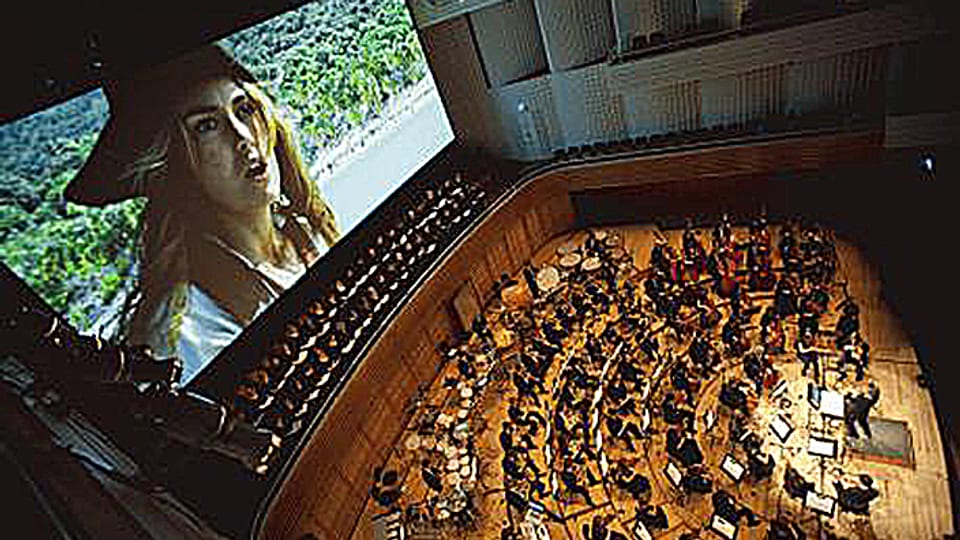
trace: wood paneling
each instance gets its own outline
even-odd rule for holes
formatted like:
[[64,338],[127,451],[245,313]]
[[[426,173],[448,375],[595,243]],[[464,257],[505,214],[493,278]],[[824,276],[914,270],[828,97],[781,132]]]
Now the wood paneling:
[[509,2],[502,2],[468,15],[472,21],[478,49],[491,86],[496,87],[547,69],[547,61],[536,18],[533,0],[516,0]]

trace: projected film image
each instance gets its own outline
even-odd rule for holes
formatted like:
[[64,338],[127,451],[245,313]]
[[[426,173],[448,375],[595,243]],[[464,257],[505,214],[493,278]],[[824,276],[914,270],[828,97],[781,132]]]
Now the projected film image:
[[101,89],[0,127],[0,259],[80,331],[149,346],[158,357],[180,356],[186,383],[393,191],[454,139],[403,0],[313,2],[134,75],[107,80]]

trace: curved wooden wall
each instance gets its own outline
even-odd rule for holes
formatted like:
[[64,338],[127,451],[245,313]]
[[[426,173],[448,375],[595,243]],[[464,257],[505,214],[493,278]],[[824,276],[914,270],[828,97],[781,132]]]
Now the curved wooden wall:
[[402,408],[421,382],[430,382],[435,374],[438,357],[435,345],[456,335],[460,324],[450,304],[465,285],[486,300],[493,280],[502,272],[515,272],[549,239],[573,227],[575,217],[569,193],[584,190],[682,181],[701,182],[734,176],[765,175],[784,170],[811,171],[833,163],[867,160],[882,153],[880,131],[863,132],[808,135],[730,146],[674,151],[667,153],[606,162],[544,169],[526,178],[498,202],[498,206],[443,262],[392,322],[347,383],[301,453],[269,507],[262,530],[254,533],[263,538],[300,538],[308,533],[330,540],[351,538],[366,503],[373,468],[385,462],[401,429]]

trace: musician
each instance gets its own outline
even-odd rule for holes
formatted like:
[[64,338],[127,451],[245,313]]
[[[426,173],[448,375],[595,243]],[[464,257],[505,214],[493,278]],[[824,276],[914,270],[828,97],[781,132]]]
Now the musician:
[[748,415],[747,404],[747,397],[745,393],[742,389],[739,381],[732,380],[723,383],[719,397],[720,402],[733,410],[740,410],[744,415]]
[[670,263],[667,250],[668,246],[665,238],[657,234],[654,245],[651,249],[649,264],[649,266],[657,271],[660,275],[668,275],[670,271]]
[[644,476],[636,472],[633,467],[628,467],[621,461],[614,466],[612,473],[614,483],[621,489],[629,493],[637,501],[651,494],[651,485],[649,480]]
[[536,276],[533,268],[529,262],[523,267],[522,273],[527,286],[533,298],[538,298],[540,295],[540,290],[536,280]]
[[649,529],[663,529],[665,530],[669,528],[669,522],[666,514],[662,506],[656,506],[648,504],[639,509],[635,518],[642,523]]
[[788,495],[796,499],[804,500],[808,491],[812,490],[814,487],[813,483],[806,480],[798,471],[788,464],[784,476],[784,488]]
[[859,309],[853,300],[847,299],[841,306],[842,313],[838,320],[835,329],[835,336],[837,347],[842,347],[852,340],[854,336],[859,330]]
[[860,480],[863,487],[845,487],[840,480],[834,482],[838,501],[841,511],[863,515],[869,514],[869,504],[879,496],[879,491],[873,487],[873,479],[869,476],[865,474],[860,476]]
[[704,494],[711,493],[713,486],[712,480],[702,465],[696,465],[689,468],[683,476],[680,483],[683,491],[688,494],[693,493]]
[[875,382],[870,382],[868,393],[864,394],[849,395],[845,396],[845,420],[848,436],[855,438],[860,437],[855,426],[859,425],[868,438],[872,438],[872,435],[869,423],[869,412],[878,401],[880,396],[880,391]]
[[725,213],[723,213],[719,221],[713,230],[713,235],[712,239],[713,243],[713,249],[716,250],[723,246],[727,246],[731,239],[731,230],[729,216]]
[[605,420],[608,433],[613,437],[624,442],[631,453],[636,452],[636,448],[633,443],[633,438],[642,438],[643,434],[633,422],[626,421],[615,415],[608,415]]
[[714,512],[722,517],[727,521],[733,524],[738,525],[741,519],[746,517],[748,522],[748,526],[752,527],[760,524],[760,522],[756,515],[747,506],[738,504],[734,497],[724,490],[715,491],[712,497]]
[[706,372],[712,367],[713,361],[713,351],[708,341],[704,338],[703,333],[698,331],[694,335],[689,348],[688,353],[692,361],[700,368],[701,372]]
[[580,481],[573,469],[573,465],[569,464],[570,466],[563,469],[559,476],[561,481],[571,495],[579,495],[584,498],[587,504],[592,507],[594,504],[589,492],[585,487],[580,484]]
[[731,314],[724,325],[721,332],[721,338],[724,344],[727,348],[728,354],[735,357],[743,353],[745,347],[740,317],[736,317]]
[[440,477],[440,473],[438,469],[432,465],[428,459],[423,459],[421,462],[421,473],[424,483],[432,490],[438,492],[442,492],[443,485]]
[[813,334],[809,330],[804,332],[801,338],[796,341],[796,350],[798,359],[803,363],[801,375],[806,376],[809,367],[812,365],[814,373],[814,381],[820,381],[820,372],[819,355],[814,342]]
[[759,356],[756,352],[751,352],[744,356],[744,363],[743,367],[745,375],[754,382],[756,394],[761,397],[763,396],[763,384],[765,372],[765,367]]
[[695,418],[694,413],[689,409],[685,407],[679,406],[676,402],[675,396],[672,392],[668,392],[663,400],[661,408],[664,420],[667,424],[674,425],[679,425],[684,424],[687,431],[692,431]]
[[748,467],[751,477],[756,481],[761,481],[771,477],[773,473],[776,464],[774,459],[769,453],[765,453],[758,451],[748,452]]
[[784,352],[785,344],[785,336],[780,315],[776,310],[774,306],[768,306],[760,320],[761,332],[761,342],[767,351],[774,351],[781,354]]

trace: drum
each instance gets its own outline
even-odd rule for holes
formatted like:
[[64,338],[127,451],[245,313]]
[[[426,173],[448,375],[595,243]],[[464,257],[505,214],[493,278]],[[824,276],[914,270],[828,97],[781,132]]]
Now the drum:
[[559,272],[555,267],[548,265],[541,269],[536,276],[536,282],[538,287],[545,292],[549,292],[558,286],[560,282],[560,276]]
[[559,265],[563,268],[568,269],[572,269],[577,267],[581,262],[582,258],[579,254],[575,253],[569,253],[560,258]]
[[557,248],[557,254],[562,257],[563,256],[574,253],[578,249],[577,245],[571,242],[568,242],[561,245]]
[[412,451],[417,450],[420,446],[422,442],[420,437],[416,434],[412,434],[406,438],[404,445],[407,450]]
[[620,245],[621,241],[620,237],[615,235],[610,235],[605,239],[604,244],[606,246],[612,248]]
[[591,257],[582,262],[582,269],[587,272],[595,271],[600,268],[601,262],[599,258],[595,257]]

